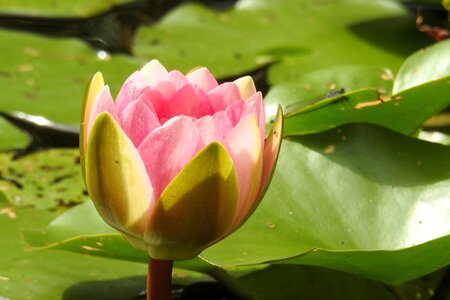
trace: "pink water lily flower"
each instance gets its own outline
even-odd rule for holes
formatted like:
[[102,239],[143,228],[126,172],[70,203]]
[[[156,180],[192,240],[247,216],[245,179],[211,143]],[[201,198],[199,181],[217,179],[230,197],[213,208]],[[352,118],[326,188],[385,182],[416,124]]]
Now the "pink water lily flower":
[[101,217],[109,224],[118,230],[137,248],[147,251],[152,258],[165,260],[184,259],[194,257],[207,247],[233,232],[249,217],[260,201],[270,180],[278,154],[282,136],[282,113],[279,109],[272,131],[265,141],[265,118],[262,94],[256,91],[251,77],[244,77],[232,82],[219,84],[206,68],[199,68],[185,76],[179,71],[168,72],[157,60],[153,60],[128,78],[114,101],[99,72],[94,76],[87,89],[83,112],[80,139],[81,163],[88,191]]

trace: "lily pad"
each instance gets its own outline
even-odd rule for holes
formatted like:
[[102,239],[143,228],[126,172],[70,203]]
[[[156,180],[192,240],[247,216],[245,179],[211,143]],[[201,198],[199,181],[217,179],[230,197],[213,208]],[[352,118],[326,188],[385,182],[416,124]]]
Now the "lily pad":
[[79,162],[79,155],[78,150],[72,149],[63,149],[38,152],[13,160],[13,153],[7,152],[0,153],[0,165],[2,165],[2,169],[0,173],[0,189],[11,203],[16,206],[32,206],[38,208],[45,208],[57,210],[63,210],[67,208],[78,204],[84,201],[87,197],[81,172]]
[[[58,215],[58,211],[43,210],[32,207],[18,207],[9,203],[0,191],[0,246],[2,250],[0,258],[0,299],[30,299],[37,300],[60,299],[76,300],[81,299],[113,299],[120,300],[137,298],[146,288],[146,264],[114,260],[60,251],[31,250],[23,241],[22,234],[24,228],[38,228],[44,226]],[[201,274],[175,268],[173,275],[173,282],[175,286],[191,284],[198,281],[213,280],[209,277]],[[23,287],[26,281],[26,288]]]
[[[377,282],[362,278],[358,276],[333,270],[317,267],[290,265],[273,265],[265,269],[240,277],[239,281],[245,289],[257,299],[264,300],[273,300],[271,299],[284,300],[297,299],[299,294],[306,299],[326,299],[330,300],[357,299],[376,300],[413,299],[419,298],[424,300],[429,299],[433,296],[437,285],[442,277],[442,272],[438,272],[427,277],[418,279],[401,286],[395,287],[389,287]],[[396,297],[400,293],[404,298]]]
[[[24,231],[24,235],[26,240],[29,245],[35,248],[61,250],[81,253],[96,256],[136,262],[147,263],[150,258],[146,252],[133,248],[129,242],[124,239],[116,230],[109,226],[101,219],[91,201],[88,201],[66,212],[51,222],[46,228],[29,230]],[[206,273],[215,267],[199,258],[189,260],[176,262],[176,267]]]
[[[269,108],[279,104],[279,99],[283,99],[283,105],[290,104],[286,109],[285,132],[286,136],[305,134],[323,131],[348,123],[364,122],[383,126],[407,135],[415,133],[429,117],[439,112],[450,104],[450,76],[442,79],[423,84],[391,96],[380,95],[379,91],[372,89],[363,89],[334,97],[321,100],[312,100],[300,102],[296,102],[298,88],[293,88],[289,86],[280,87],[276,93],[266,99]],[[270,109],[267,115],[271,115]]]
[[[69,293],[80,292],[89,288],[96,290],[97,297],[85,298],[83,299],[102,299],[101,295],[109,291],[110,297],[106,299],[123,299],[135,297],[145,288],[145,281],[136,281],[136,277],[145,275],[146,265],[127,262],[114,261],[86,256],[82,256],[67,252],[55,251],[30,251],[26,248],[21,236],[21,229],[29,227],[42,227],[58,214],[48,210],[40,210],[29,207],[16,207],[2,198],[0,193],[0,232],[1,236],[0,245],[2,252],[0,259],[1,268],[0,273],[0,298],[13,299],[32,299],[36,300],[59,299],[75,299],[64,297]],[[111,294],[110,288],[115,287],[115,295]],[[124,284],[128,285],[127,289],[122,288]],[[84,286],[89,281],[90,285]],[[23,287],[26,281],[26,288]]]
[[[99,58],[93,50],[81,42],[73,39],[58,39],[43,37],[31,34],[0,30],[0,43],[9,47],[3,47],[0,65],[0,87],[3,91],[0,97],[0,111],[20,111],[34,115],[40,115],[56,122],[70,124],[79,124],[81,112],[81,105],[86,85],[95,72],[102,71],[106,81],[111,87],[113,91],[117,92],[124,80],[135,70],[139,69],[141,64],[134,59],[119,55],[103,60]],[[23,139],[17,140],[17,144],[10,144],[19,134],[17,130],[10,131],[3,121],[0,124],[0,149],[15,147],[23,144]]]
[[0,150],[4,150],[14,148],[23,148],[27,146],[29,142],[28,136],[17,128],[4,119],[0,117],[0,131],[1,129],[0,138]]
[[370,88],[376,89],[380,95],[389,94],[392,88],[394,77],[392,70],[384,68],[372,67],[361,65],[338,65],[316,70],[307,74],[294,81],[287,82],[276,84],[271,88],[265,98],[266,114],[269,120],[274,118],[279,104],[282,104],[287,112],[292,111],[298,106],[305,107],[313,104],[327,98],[333,98],[359,89]]
[[233,235],[203,252],[202,258],[212,263],[223,266],[272,262],[308,264],[343,270],[391,284],[398,284],[426,274],[450,264],[450,253],[446,250],[450,242],[449,185],[450,175],[450,148],[406,137],[382,128],[366,125],[348,125],[324,133],[292,138],[284,141],[274,178],[264,200],[250,220]]
[[[278,61],[268,71],[270,84],[296,80],[312,71],[338,64],[345,65],[361,65],[396,70],[406,56],[429,43],[426,38],[416,30],[414,19],[399,2],[391,0],[370,2],[358,0],[332,1],[290,0],[280,2],[265,0],[261,1],[247,0],[238,2],[233,9],[219,13],[197,4],[188,4],[174,9],[154,26],[140,28],[136,37],[135,54],[140,57],[156,57],[170,68],[176,67],[186,71],[198,65],[204,65],[210,68],[217,77],[227,77],[255,69],[268,62]],[[277,51],[277,49],[295,49],[295,51]]]
[[87,17],[104,11],[118,5],[131,2],[130,0],[102,0],[98,1],[80,0],[47,0],[41,1],[23,0],[19,1],[13,0],[5,0],[0,3],[0,10],[2,14],[9,15],[15,15],[37,17]]
[[443,0],[442,2],[444,7],[449,11],[450,11],[450,1],[448,0]]
[[[249,221],[234,234],[203,252],[200,257],[210,263],[225,267],[266,263],[305,264],[325,267],[354,273],[389,284],[398,284],[432,272],[450,263],[450,254],[446,250],[450,244],[450,217],[449,213],[450,149],[444,146],[407,137],[388,130],[370,125],[349,125],[323,133],[285,139],[274,178],[262,203]],[[62,227],[58,227],[56,221],[42,233],[27,233],[27,240],[36,246],[73,251],[136,261],[140,261],[139,252],[128,245],[119,246],[123,241],[116,240],[117,246],[108,242],[106,251],[87,251],[80,248],[87,241],[92,244],[109,237],[95,227],[97,222],[102,222],[90,204],[83,204],[86,211],[72,209],[61,217]],[[84,228],[78,225],[81,219],[92,228]],[[187,268],[203,267],[201,261]],[[125,248],[118,251],[116,246]]]
[[450,52],[450,40],[445,40],[434,45],[417,52],[408,58],[403,64],[399,71],[394,83],[393,93],[398,93],[406,89],[431,81],[450,76],[450,56],[448,55]]

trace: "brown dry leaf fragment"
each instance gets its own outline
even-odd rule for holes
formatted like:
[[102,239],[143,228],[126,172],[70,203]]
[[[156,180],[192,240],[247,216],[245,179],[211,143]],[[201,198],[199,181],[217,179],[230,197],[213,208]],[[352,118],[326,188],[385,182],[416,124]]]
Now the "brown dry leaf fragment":
[[380,77],[382,80],[389,81],[394,80],[394,76],[391,70],[384,70],[381,74],[380,72]]
[[15,219],[17,216],[15,211],[14,208],[10,207],[6,207],[1,209],[0,210],[0,215],[5,215],[10,218],[13,219]]
[[324,151],[326,154],[330,154],[334,152],[336,148],[337,147],[333,144],[328,145],[327,147],[325,147]]
[[88,246],[82,246],[80,247],[84,250],[91,251],[105,251],[102,249],[96,248]]
[[337,85],[334,83],[329,83],[331,84],[327,84],[325,87],[331,90],[336,89]]
[[32,57],[39,57],[41,55],[40,51],[34,48],[30,47],[24,47],[22,50],[23,53]]
[[362,102],[355,105],[354,108],[358,110],[367,107],[375,106],[381,104],[383,101],[381,99],[377,99],[377,100],[365,102]]
[[33,70],[34,69],[33,65],[29,64],[24,64],[22,65],[21,65],[17,67],[17,71],[22,73],[27,72],[29,72]]

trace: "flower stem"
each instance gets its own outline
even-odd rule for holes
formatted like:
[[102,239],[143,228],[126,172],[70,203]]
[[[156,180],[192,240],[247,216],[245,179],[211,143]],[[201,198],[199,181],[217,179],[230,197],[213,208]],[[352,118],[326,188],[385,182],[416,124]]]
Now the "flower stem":
[[147,287],[147,300],[172,300],[172,292],[171,281],[172,277],[173,261],[164,260],[150,259],[148,266]]

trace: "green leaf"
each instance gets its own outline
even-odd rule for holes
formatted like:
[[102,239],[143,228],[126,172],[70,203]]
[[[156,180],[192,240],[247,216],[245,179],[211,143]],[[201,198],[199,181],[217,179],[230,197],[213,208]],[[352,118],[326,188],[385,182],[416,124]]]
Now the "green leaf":
[[[109,226],[101,219],[90,200],[69,210],[51,222],[47,227],[40,229],[30,229],[24,232],[24,236],[26,241],[31,247],[57,250],[61,250],[120,260],[136,262],[147,263],[149,258],[148,253],[136,249],[115,230]],[[205,272],[213,267],[199,258],[195,258],[190,260],[177,262],[175,267],[196,271]]]
[[319,69],[305,75],[294,81],[280,83],[272,86],[268,93],[265,97],[266,115],[268,119],[273,119],[279,104],[284,106],[287,114],[291,112],[296,108],[311,106],[322,99],[339,95],[366,88],[371,88],[375,89],[381,94],[385,94],[392,89],[394,75],[390,69],[360,65],[335,65],[323,69]]
[[[352,299],[357,300],[362,299],[373,300],[416,299],[416,297],[424,300],[429,299],[433,295],[437,285],[442,277],[442,272],[438,272],[430,276],[409,282],[403,286],[393,287],[388,287],[381,284],[355,275],[328,269],[316,267],[292,265],[273,265],[265,269],[240,277],[239,282],[255,299],[268,300],[274,299],[281,300],[297,299],[301,294],[303,299],[320,299],[335,300]],[[393,293],[399,294],[401,292],[403,297],[396,298]]]
[[287,86],[298,87],[297,93],[299,98],[303,101],[310,100],[316,97],[324,96],[331,91],[343,89],[347,92],[364,88],[374,88],[379,90],[383,94],[390,91],[392,88],[394,76],[392,70],[384,68],[374,67],[362,65],[352,65],[354,64],[344,65],[339,64],[331,66],[313,71],[301,77],[294,81],[284,82],[274,86],[266,97],[266,101],[272,97],[276,98],[279,95],[274,95],[279,87]]
[[376,1],[349,0],[326,2],[306,0],[294,0],[278,1],[263,0],[259,1],[242,1],[237,3],[234,8],[224,12],[215,12],[197,4],[190,4],[178,7],[170,12],[155,26],[140,28],[136,36],[135,52],[138,57],[156,57],[170,68],[180,68],[187,71],[198,65],[207,66],[217,77],[226,77],[241,74],[258,68],[270,62],[278,62],[268,69],[269,84],[273,84],[296,80],[302,76],[316,70],[338,64],[343,65],[359,65],[396,70],[406,56],[429,43],[426,36],[416,30],[413,17],[409,13],[399,2],[390,0]]
[[1,132],[0,137],[0,150],[10,150],[14,148],[25,148],[29,144],[29,140],[27,135],[19,130],[17,127],[15,127],[7,121],[0,116],[0,128]]
[[98,1],[80,0],[73,0],[69,1],[65,0],[60,1],[48,0],[42,0],[38,2],[30,0],[5,0],[0,3],[0,10],[2,14],[21,15],[39,17],[86,17],[103,11],[124,3],[131,2],[130,0],[102,0]]
[[450,11],[450,1],[448,0],[442,0],[442,3],[445,8],[449,11]]
[[[85,88],[94,74],[98,71],[102,71],[106,82],[116,93],[128,75],[140,68],[140,64],[134,59],[119,55],[103,60],[99,59],[93,50],[83,43],[74,39],[55,39],[24,33],[4,30],[0,30],[0,43],[9,46],[2,49],[2,59],[0,63],[0,87],[3,91],[0,100],[0,111],[20,111],[35,115],[40,115],[57,122],[79,125]],[[0,124],[0,149],[9,149],[13,147],[23,146],[25,140],[18,130],[9,131],[10,126],[2,120]]]
[[448,54],[450,51],[450,40],[444,40],[429,47],[421,50],[415,53],[406,60],[401,67],[395,80],[393,89],[393,93],[399,93],[399,92],[407,89],[430,81],[437,80],[450,75],[450,58]]
[[[388,97],[382,96],[376,90],[366,89],[355,91],[332,98],[317,101],[294,102],[297,97],[295,91],[289,88],[283,91],[285,96],[282,101],[289,104],[296,103],[286,109],[287,113],[285,120],[285,135],[289,136],[319,132],[345,124],[361,122],[379,125],[397,131],[406,135],[410,135],[417,131],[427,119],[450,104],[450,76],[442,79],[423,84]],[[269,101],[268,106],[274,106]],[[270,98],[276,101],[275,96]]]
[[[29,206],[25,207],[16,207],[7,202],[0,192],[0,247],[1,251],[0,260],[0,298],[13,299],[30,299],[37,300],[60,299],[130,299],[138,295],[145,287],[146,265],[122,261],[117,261],[60,251],[32,251],[24,244],[21,233],[23,228],[42,227],[57,215],[57,211],[41,210]],[[35,198],[36,203],[41,199]]]
[[17,159],[13,159],[13,153],[6,152],[0,153],[0,164],[2,168],[1,172],[0,189],[11,203],[16,206],[30,206],[42,209],[62,210],[80,203],[87,199],[87,196],[81,174],[79,162],[79,154],[78,150],[70,149],[56,149],[54,150],[44,151],[33,153]]
[[[268,262],[315,265],[354,273],[390,284],[398,284],[434,271],[447,265],[450,261],[450,254],[445,250],[450,246],[448,202],[450,174],[450,151],[447,147],[406,137],[382,128],[366,125],[350,125],[327,132],[284,140],[275,175],[266,196],[252,218],[234,234],[203,252],[201,258],[220,266],[233,266],[257,264]],[[52,243],[49,248],[86,253],[93,255],[143,262],[144,256],[118,237],[107,234],[98,235],[103,229],[95,227],[101,222],[90,202],[66,212],[59,221],[55,221],[42,233],[27,233],[27,240],[35,246],[44,246]],[[180,267],[203,271],[210,268],[202,259],[184,261]],[[87,245],[104,251],[88,251],[81,247]],[[86,227],[78,226],[78,220],[83,220]],[[59,229],[57,224],[66,224]]]
[[225,266],[273,262],[293,264],[307,264],[348,271],[391,284],[396,284],[407,281],[446,266],[450,261],[450,253],[444,250],[450,246],[450,216],[449,212],[450,178],[450,148],[406,137],[382,128],[366,125],[349,125],[327,132],[284,140],[274,178],[265,198],[251,219],[233,235],[203,252],[200,257],[214,264]]

